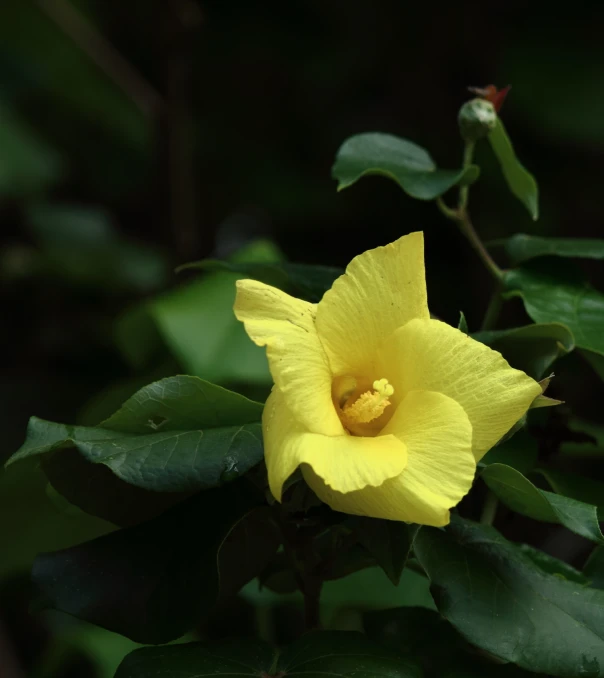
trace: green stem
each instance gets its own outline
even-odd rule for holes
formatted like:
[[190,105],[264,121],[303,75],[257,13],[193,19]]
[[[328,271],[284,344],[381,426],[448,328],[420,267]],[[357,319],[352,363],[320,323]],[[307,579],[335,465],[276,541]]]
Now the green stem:
[[495,519],[497,511],[498,505],[498,500],[495,494],[489,490],[484,504],[480,520],[481,524],[486,525],[492,525]]
[[[465,145],[464,150],[462,166],[464,169],[472,165],[475,147],[475,142],[471,142],[467,141]],[[459,198],[458,207],[459,211],[466,210],[469,197],[469,183],[460,187],[459,192]]]

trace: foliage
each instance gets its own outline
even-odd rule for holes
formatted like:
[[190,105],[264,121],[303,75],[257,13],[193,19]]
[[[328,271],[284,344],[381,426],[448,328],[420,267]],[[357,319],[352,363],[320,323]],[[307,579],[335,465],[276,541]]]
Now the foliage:
[[[31,417],[22,446],[10,456],[0,483],[3,528],[13,544],[0,572],[5,578],[30,566],[39,609],[51,609],[97,627],[80,626],[79,649],[87,644],[84,631],[119,634],[120,663],[114,678],[247,674],[275,678],[298,674],[398,678],[545,675],[596,678],[604,673],[604,540],[599,523],[604,511],[604,482],[586,472],[567,471],[564,444],[592,440],[579,430],[573,402],[550,411],[559,401],[539,395],[528,412],[481,461],[471,490],[443,529],[338,513],[314,496],[300,472],[290,477],[281,503],[271,496],[264,461],[262,416],[271,381],[264,350],[252,344],[232,312],[236,281],[248,277],[315,304],[344,271],[337,266],[290,262],[270,240],[259,239],[231,255],[179,265],[177,284],[170,286],[169,260],[154,248],[121,236],[104,210],[51,201],[46,193],[67,171],[61,155],[0,100],[0,197],[6,201],[35,196],[21,214],[33,246],[2,259],[4,278],[61,290],[76,288],[84,301],[102,298],[103,315],[89,327],[83,353],[95,344],[114,353],[132,372],[88,403],[84,422],[64,423]],[[536,221],[540,211],[537,181],[519,160],[500,117],[482,142],[467,141],[459,168],[441,169],[423,146],[386,132],[354,133],[337,151],[331,175],[349,200],[367,175],[386,178],[405,195],[435,208],[458,227],[493,278],[492,298],[479,331],[460,313],[459,329],[564,398],[551,371],[573,373],[578,348],[593,380],[604,380],[604,295],[575,260],[604,258],[604,241],[519,234],[485,245],[469,214],[469,195],[483,175],[474,151],[490,148],[507,190]],[[58,116],[68,109],[77,120],[95,120],[97,99],[110,101],[98,124],[102,133],[119,139],[105,166],[117,166],[124,157],[124,184],[115,186],[104,167],[90,167],[88,179],[119,195],[147,162],[149,119],[106,80],[90,78],[89,67],[53,47],[58,37],[32,8],[10,3],[12,20],[31,22],[39,38],[36,49],[48,54],[46,87],[58,92]],[[584,545],[585,563],[563,561],[535,543],[518,543],[509,537],[505,516],[533,521],[540,536],[552,529],[570,531]],[[504,326],[500,307],[515,297],[521,300],[527,315],[514,326]],[[55,76],[71,63],[72,87]],[[23,540],[11,520],[11,512],[22,513]],[[0,26],[0,35],[19,52],[15,39]],[[508,260],[504,270],[490,252]],[[169,646],[135,648],[134,643]],[[593,454],[601,465],[602,445]],[[52,671],[60,652],[47,663]]]

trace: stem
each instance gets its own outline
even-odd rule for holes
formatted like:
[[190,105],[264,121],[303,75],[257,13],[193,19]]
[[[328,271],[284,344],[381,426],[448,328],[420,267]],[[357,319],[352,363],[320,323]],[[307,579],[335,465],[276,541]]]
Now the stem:
[[498,506],[498,500],[496,496],[493,492],[489,490],[485,501],[480,519],[480,523],[484,525],[492,525],[495,519]]
[[503,277],[503,272],[495,262],[490,255],[480,239],[474,228],[466,208],[457,209],[457,221],[459,228],[476,252],[486,267],[497,282],[499,284]]
[[[475,147],[475,142],[471,142],[467,141],[464,148],[463,162],[462,166],[464,169],[468,167],[472,164]],[[470,186],[467,184],[460,187],[459,196],[458,208],[460,212],[466,210],[469,197],[469,190]]]

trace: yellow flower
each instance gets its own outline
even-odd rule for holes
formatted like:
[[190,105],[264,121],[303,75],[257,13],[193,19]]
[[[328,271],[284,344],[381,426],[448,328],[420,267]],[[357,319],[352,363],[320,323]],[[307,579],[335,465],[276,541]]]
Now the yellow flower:
[[285,481],[300,466],[305,479],[321,500],[339,512],[439,526],[449,523],[450,511],[470,489],[478,460],[518,421],[541,390],[539,384],[522,372],[511,368],[501,355],[450,326],[429,317],[426,292],[422,233],[412,233],[389,245],[365,252],[354,259],[317,305],[304,302],[270,286],[251,280],[239,280],[234,312],[255,344],[267,347],[268,360],[275,385],[264,409],[263,422],[265,453],[271,492],[280,502]]

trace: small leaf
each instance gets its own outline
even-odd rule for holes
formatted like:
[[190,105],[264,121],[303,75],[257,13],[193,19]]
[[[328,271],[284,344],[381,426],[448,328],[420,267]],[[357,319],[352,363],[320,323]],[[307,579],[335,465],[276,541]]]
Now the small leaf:
[[522,298],[527,313],[537,323],[561,323],[567,326],[573,334],[577,347],[604,355],[604,295],[591,287],[575,269],[566,262],[558,261],[554,267],[546,259],[541,262],[535,262],[507,272],[504,279],[508,291],[507,296],[518,296]]
[[148,678],[151,674],[177,678],[199,678],[203,676],[239,676],[252,678],[278,676],[313,678],[323,678],[328,675],[343,678],[420,678],[420,671],[416,664],[374,643],[360,633],[337,631],[316,631],[307,634],[280,652],[259,640],[225,641],[211,644],[195,643],[158,648],[141,648],[127,656],[118,669],[115,678]]
[[458,324],[458,329],[464,333],[468,335],[469,331],[467,321],[465,316],[463,312],[460,312],[460,316]]
[[164,643],[178,638],[199,622],[215,603],[219,595],[220,585],[217,562],[221,546],[235,524],[259,500],[238,483],[225,488],[204,492],[172,508],[157,518],[133,527],[127,528],[65,550],[39,556],[35,561],[32,576],[44,597],[46,605],[126,636],[140,643]]
[[513,662],[527,670],[566,678],[599,675],[599,667],[604,665],[604,638],[602,632],[602,620],[604,616],[604,592],[589,588],[555,575],[547,575],[530,557],[504,538],[493,528],[476,524],[455,516],[446,531],[424,527],[418,535],[414,547],[415,554],[431,579],[432,591],[440,612],[470,643],[504,661]]
[[363,517],[352,517],[347,523],[357,535],[360,542],[375,559],[377,563],[395,586],[397,586],[410,553],[415,536],[419,527],[414,525],[408,525],[404,523]]
[[512,468],[501,464],[490,464],[480,475],[489,487],[503,503],[516,512],[541,521],[561,524],[577,534],[596,542],[604,543],[604,539],[599,526],[596,507],[567,497],[540,490],[519,472]]
[[534,258],[546,256],[552,256],[572,258],[604,259],[604,240],[584,238],[577,239],[569,238],[548,238],[528,235],[519,233],[502,241],[498,241],[491,245],[503,245],[514,266]]
[[319,302],[323,295],[332,285],[335,280],[345,272],[341,269],[325,266],[298,264],[287,262],[262,263],[248,262],[232,262],[208,259],[203,261],[189,263],[179,267],[178,271],[194,269],[210,271],[227,271],[266,283],[283,290],[294,296],[313,302]]
[[539,379],[548,372],[555,361],[573,350],[575,345],[573,334],[566,325],[559,323],[549,323],[545,324],[536,324],[504,330],[479,332],[472,335],[473,338],[500,352],[512,366],[527,373],[535,379]]
[[526,207],[533,220],[537,220],[539,211],[538,202],[538,187],[534,178],[522,165],[516,157],[513,147],[500,118],[498,118],[495,128],[490,132],[488,137],[492,148],[498,160],[506,181],[510,190]]
[[[97,427],[68,426],[31,418],[25,443],[9,460],[8,465],[24,459],[42,456],[43,467],[59,491],[68,499],[85,510],[122,524],[122,503],[118,499],[121,490],[128,497],[128,484],[144,490],[172,494],[171,503],[182,493],[214,487],[233,480],[244,474],[262,459],[263,453],[260,419],[263,405],[195,377],[181,376],[167,378],[146,386],[130,398],[118,411]],[[106,479],[108,468],[123,484],[111,484],[117,494],[108,507],[104,482],[95,482],[95,478]],[[68,448],[76,448],[80,458],[74,460]],[[107,509],[116,511],[110,517],[105,513]],[[71,477],[64,472],[67,468],[71,473]]]
[[441,195],[454,186],[461,183],[467,184],[476,180],[479,175],[479,168],[474,165],[457,170],[439,170],[426,150],[410,141],[387,134],[379,133],[364,133],[349,138],[340,146],[331,175],[338,180],[338,191],[347,188],[366,175],[381,175],[394,180],[406,193],[412,197],[424,200],[432,200]]

